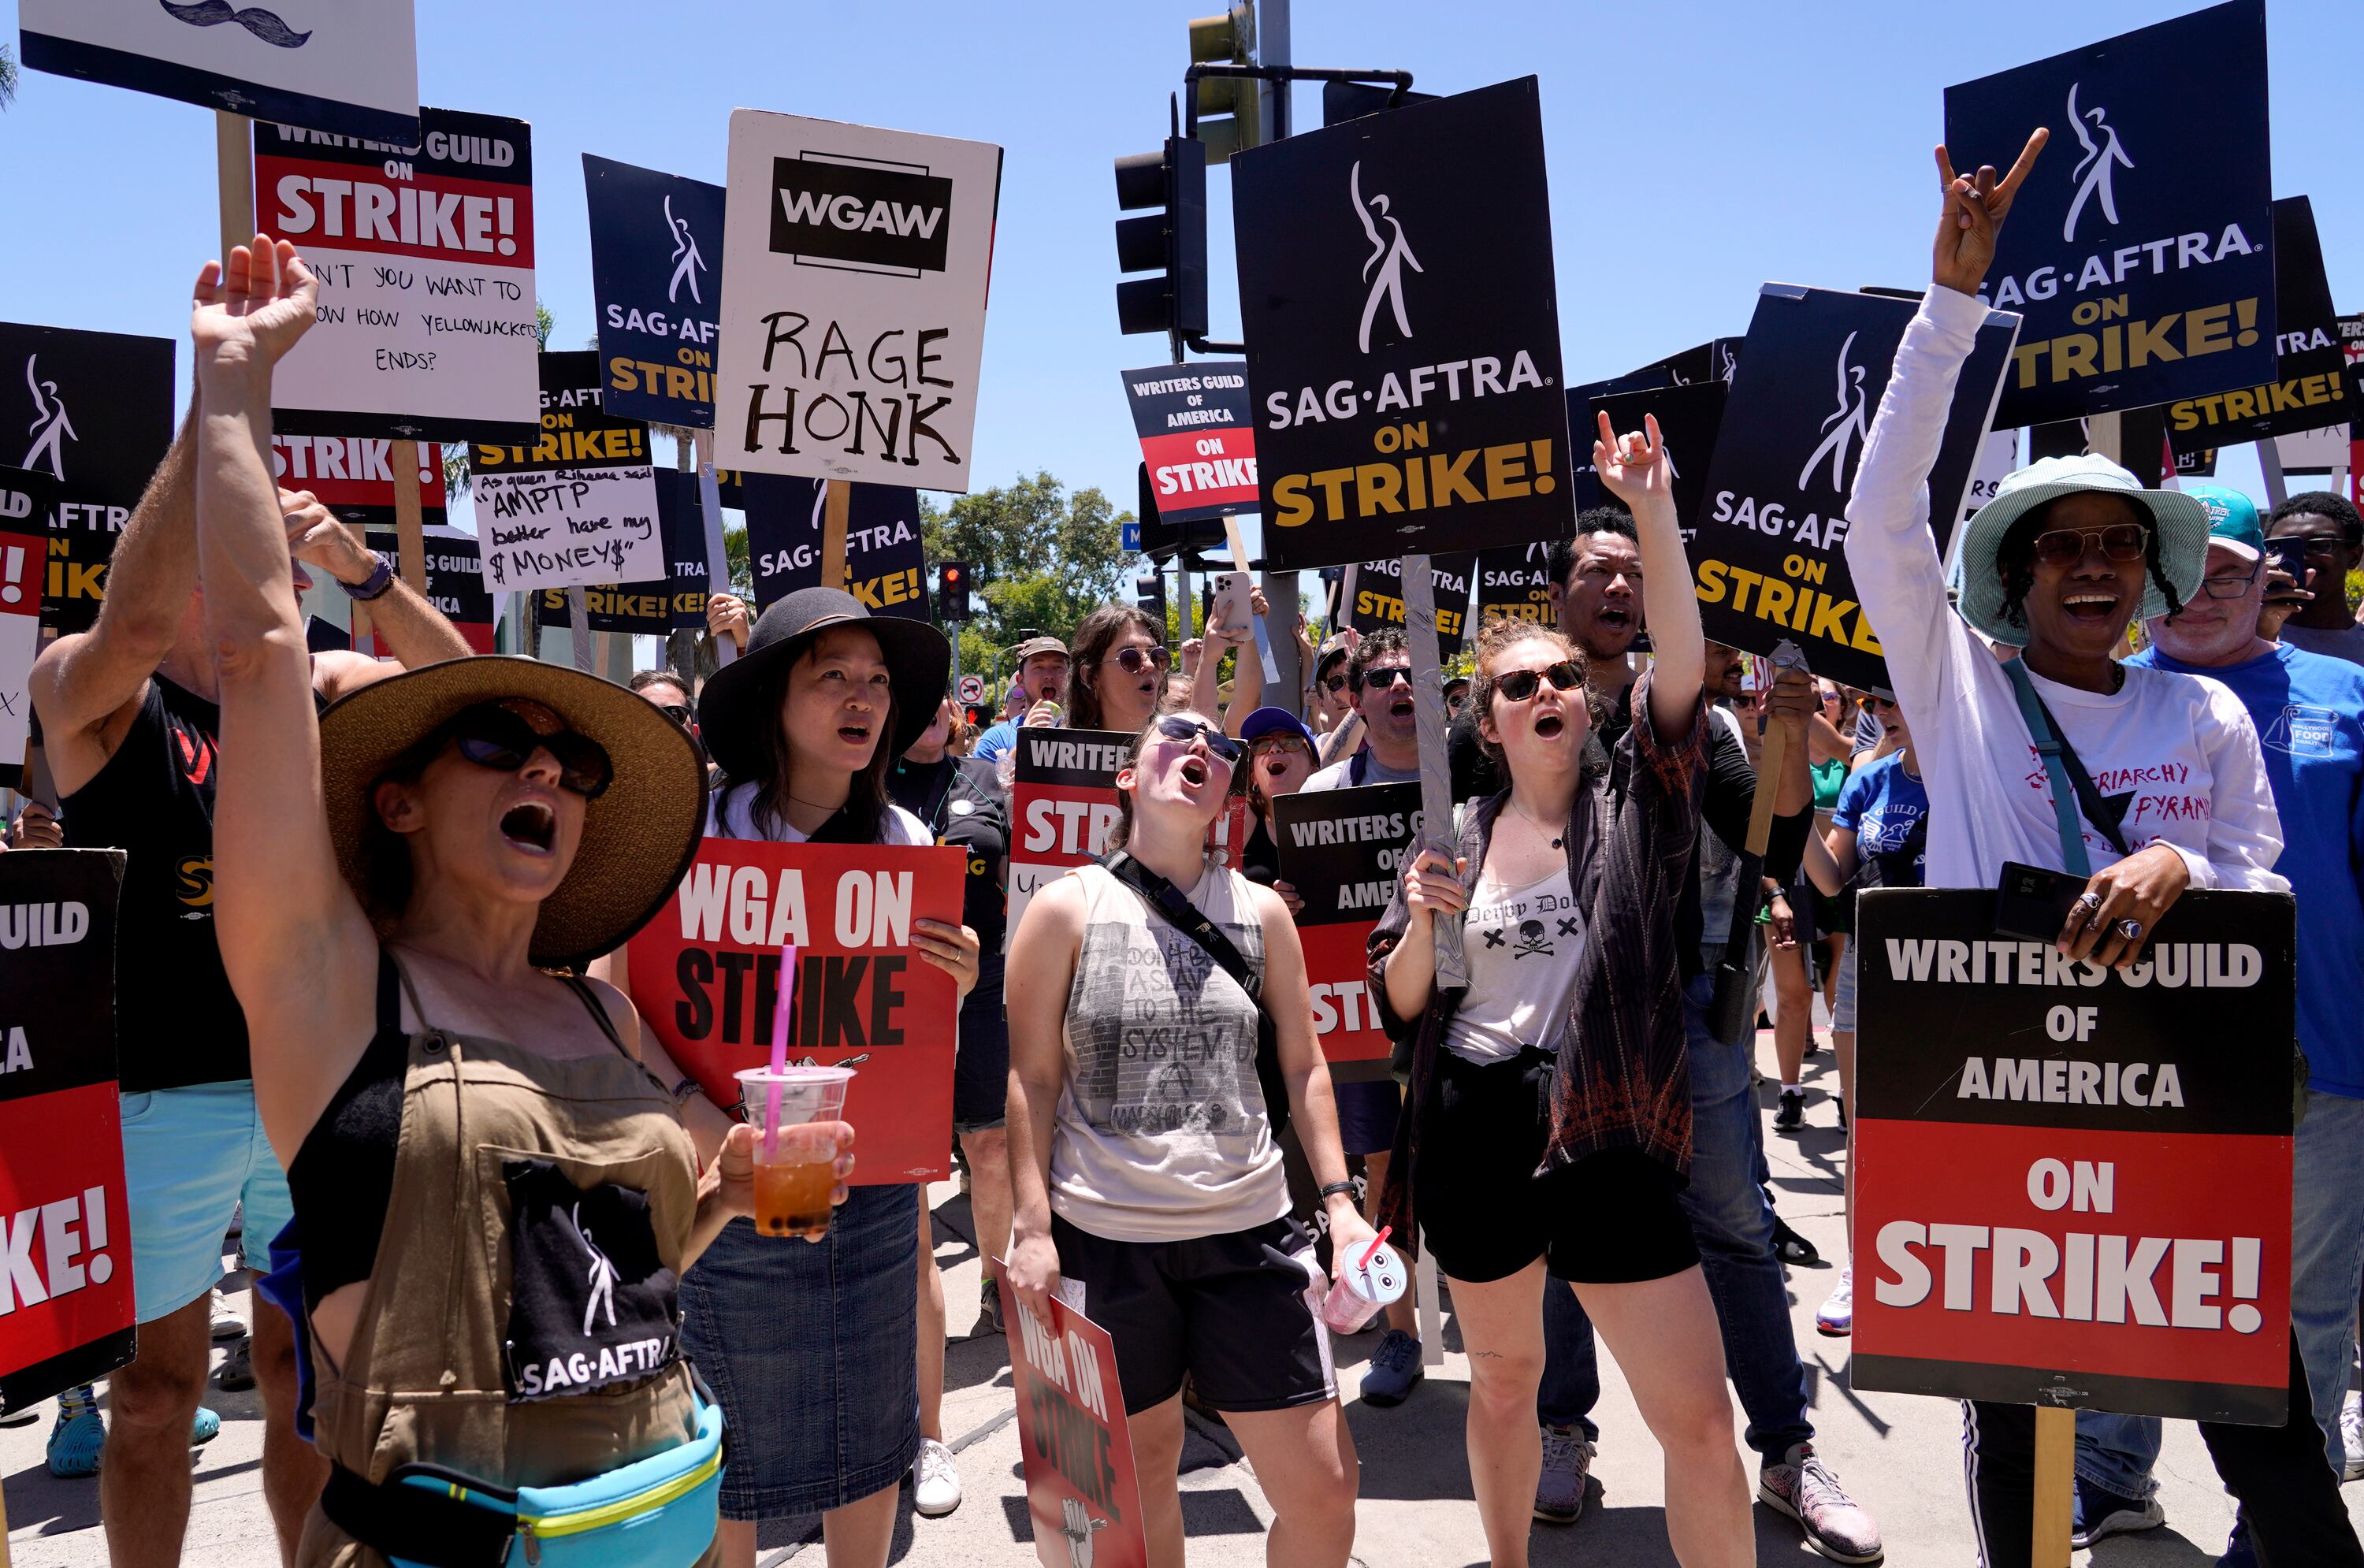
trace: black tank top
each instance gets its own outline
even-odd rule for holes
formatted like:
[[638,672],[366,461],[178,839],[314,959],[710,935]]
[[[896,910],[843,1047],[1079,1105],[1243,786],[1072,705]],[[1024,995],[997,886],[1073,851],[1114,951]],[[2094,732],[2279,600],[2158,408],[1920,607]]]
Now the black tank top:
[[251,1078],[247,1028],[221,962],[213,919],[213,809],[218,766],[219,707],[157,674],[119,746],[93,778],[62,803],[62,833],[68,846],[128,851],[118,913],[118,950],[125,961],[115,997],[120,1088],[128,1093]]
[[[371,1277],[393,1191],[407,1069],[408,1037],[401,1027],[400,976],[391,954],[381,945],[375,995],[375,1029],[362,1054],[307,1133],[287,1172],[292,1208],[297,1218],[303,1283],[307,1309],[338,1288]],[[616,1049],[630,1058],[604,1006],[585,981],[561,976]]]

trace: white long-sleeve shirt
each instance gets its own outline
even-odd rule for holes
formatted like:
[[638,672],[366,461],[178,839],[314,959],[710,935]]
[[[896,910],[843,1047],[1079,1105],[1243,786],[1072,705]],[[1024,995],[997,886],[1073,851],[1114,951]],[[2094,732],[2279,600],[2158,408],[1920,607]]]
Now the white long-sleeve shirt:
[[[2002,664],[1947,604],[1944,572],[1928,524],[1927,476],[1935,462],[1960,368],[1988,310],[1981,301],[1944,286],[1932,286],[1907,331],[1863,453],[1848,513],[1847,558],[1858,595],[1883,648],[1892,689],[1909,719],[1931,804],[1925,869],[1930,887],[1994,887],[2005,861],[2065,870],[2050,784]],[[2284,843],[2257,734],[2243,705],[2221,682],[2126,666],[2122,689],[2107,695],[2059,684],[2028,670],[2031,681],[2105,800],[2128,795],[2121,828],[2132,851],[2164,841],[2186,860],[2191,887],[2284,891],[2289,884],[2272,869]],[[2095,871],[2121,857],[2089,822],[2082,836]]]

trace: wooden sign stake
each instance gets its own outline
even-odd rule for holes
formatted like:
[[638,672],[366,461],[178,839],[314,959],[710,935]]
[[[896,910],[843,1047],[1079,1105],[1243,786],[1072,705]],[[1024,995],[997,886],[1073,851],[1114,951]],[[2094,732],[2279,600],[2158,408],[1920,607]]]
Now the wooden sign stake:
[[419,444],[411,439],[392,441],[389,458],[393,480],[400,576],[413,590],[423,596],[427,591],[424,559],[422,505],[419,477]]
[[[1450,860],[1455,851],[1452,794],[1445,740],[1446,715],[1430,556],[1423,553],[1403,555],[1399,564],[1417,714],[1422,817],[1421,847],[1437,849]],[[1446,988],[1466,988],[1467,982],[1462,922],[1451,919],[1435,923],[1435,985]]]
[[851,483],[842,481],[827,481],[824,505],[820,581],[823,585],[843,589],[846,577],[847,532],[851,497]]
[[[730,592],[730,587],[723,519],[714,460],[714,431],[709,428],[697,429],[694,439],[698,477],[703,526],[708,549],[710,595]],[[718,666],[730,664],[737,655],[736,645],[728,638],[712,639]]]
[[254,209],[251,138],[251,120],[226,111],[216,111],[217,169],[221,248],[220,258],[225,264],[231,250],[251,240],[254,233]]
[[2069,1568],[2073,1503],[2073,1466],[2076,1440],[2076,1413],[2072,1408],[2040,1406],[2035,1408],[2034,1506],[2032,1568]]

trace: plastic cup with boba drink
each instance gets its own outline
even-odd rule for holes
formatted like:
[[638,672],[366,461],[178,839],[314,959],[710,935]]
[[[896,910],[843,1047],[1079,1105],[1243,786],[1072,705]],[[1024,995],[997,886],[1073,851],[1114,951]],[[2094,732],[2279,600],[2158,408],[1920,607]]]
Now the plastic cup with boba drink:
[[750,1119],[756,1127],[753,1153],[754,1201],[753,1224],[763,1236],[818,1239],[826,1234],[832,1214],[831,1195],[838,1181],[834,1140],[819,1150],[791,1147],[804,1141],[781,1136],[785,1129],[811,1122],[842,1120],[847,1084],[856,1073],[848,1067],[752,1068],[737,1073]]

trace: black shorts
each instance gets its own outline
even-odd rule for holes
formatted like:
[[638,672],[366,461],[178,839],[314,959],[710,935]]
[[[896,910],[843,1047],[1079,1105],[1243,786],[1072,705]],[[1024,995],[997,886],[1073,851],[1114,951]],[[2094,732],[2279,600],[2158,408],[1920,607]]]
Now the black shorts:
[[1415,1206],[1424,1243],[1445,1276],[1478,1284],[1514,1275],[1541,1255],[1555,1278],[1586,1284],[1636,1283],[1677,1274],[1700,1262],[1689,1221],[1680,1204],[1681,1176],[1639,1150],[1611,1150],[1539,1176],[1533,1174],[1547,1142],[1554,1058],[1531,1047],[1508,1062],[1479,1065],[1442,1049],[1421,1150]]
[[1297,1407],[1336,1396],[1336,1385],[1327,1333],[1305,1298],[1310,1284],[1321,1284],[1310,1241],[1293,1219],[1283,1218],[1246,1230],[1178,1241],[1133,1243],[1094,1236],[1054,1215],[1052,1231],[1064,1279],[1082,1284],[1082,1313],[1111,1334],[1127,1417],[1157,1406],[1179,1393],[1187,1371],[1201,1400],[1217,1410],[1253,1412]]
[[1002,1128],[1006,1124],[1009,1069],[1009,1038],[1004,1007],[1003,958],[998,952],[981,955],[978,981],[960,1007],[953,1086],[953,1123],[955,1133],[968,1133]]

